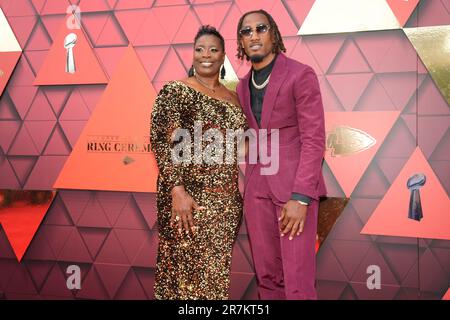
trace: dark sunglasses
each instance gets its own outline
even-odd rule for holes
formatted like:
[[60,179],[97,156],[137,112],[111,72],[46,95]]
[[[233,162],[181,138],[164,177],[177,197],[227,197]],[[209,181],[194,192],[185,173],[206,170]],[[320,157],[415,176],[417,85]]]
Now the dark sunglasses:
[[[270,25],[262,24],[261,24],[257,26],[256,27],[255,29],[257,34],[263,34],[267,32],[270,28]],[[253,29],[251,27],[247,27],[245,28],[240,30],[239,32],[241,36],[246,37],[251,37],[253,33]]]

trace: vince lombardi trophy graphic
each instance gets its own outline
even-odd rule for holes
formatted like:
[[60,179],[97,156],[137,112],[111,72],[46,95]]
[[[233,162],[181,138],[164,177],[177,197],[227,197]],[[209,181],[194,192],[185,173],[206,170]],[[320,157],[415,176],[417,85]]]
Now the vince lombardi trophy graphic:
[[74,33],[69,33],[65,38],[64,43],[64,47],[67,51],[66,67],[65,71],[68,73],[73,74],[76,72],[75,61],[74,57],[73,48],[75,47],[77,40],[77,35]]

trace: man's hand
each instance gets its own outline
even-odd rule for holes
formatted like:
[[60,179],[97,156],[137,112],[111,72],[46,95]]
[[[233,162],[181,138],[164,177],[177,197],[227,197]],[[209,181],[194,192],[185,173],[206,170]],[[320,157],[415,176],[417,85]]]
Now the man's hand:
[[279,218],[280,223],[280,227],[281,237],[290,232],[289,240],[292,240],[295,235],[299,236],[303,229],[305,224],[308,206],[300,204],[297,200],[289,200],[283,207],[281,211],[281,215]]
[[192,210],[204,210],[205,208],[198,205],[190,195],[185,191],[184,186],[175,186],[172,190],[172,214],[170,222],[171,225],[177,227],[179,233],[181,236],[184,226],[185,233],[188,234],[190,230],[195,235],[195,227],[193,219]]

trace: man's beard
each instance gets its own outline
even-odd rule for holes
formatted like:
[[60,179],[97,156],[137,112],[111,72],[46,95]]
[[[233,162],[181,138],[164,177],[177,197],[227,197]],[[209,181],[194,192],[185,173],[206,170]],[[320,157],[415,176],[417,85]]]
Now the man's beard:
[[250,61],[253,63],[258,63],[262,62],[265,57],[264,55],[252,55],[254,56],[250,56]]

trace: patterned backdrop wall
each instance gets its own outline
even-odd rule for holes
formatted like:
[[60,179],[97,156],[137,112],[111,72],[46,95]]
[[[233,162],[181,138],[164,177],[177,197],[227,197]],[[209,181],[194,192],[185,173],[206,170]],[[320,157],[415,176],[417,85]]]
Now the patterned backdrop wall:
[[[216,26],[225,38],[229,81],[234,81],[246,74],[250,66],[236,59],[236,26],[241,14],[261,7],[271,13],[278,24],[290,57],[312,66],[319,77],[326,114],[327,144],[324,172],[330,197],[350,199],[318,252],[317,286],[320,299],[442,299],[450,287],[450,86],[450,0],[338,0],[234,0],[0,0],[0,190],[0,299],[152,299],[157,244],[155,190],[156,168],[148,143],[151,107],[157,92],[167,81],[185,77],[191,65],[193,38],[199,26],[206,23]],[[257,299],[256,283],[245,225],[243,225],[234,248],[231,285],[231,299]],[[424,219],[420,222],[407,219],[409,196],[405,180],[418,171],[427,174],[427,183],[421,190]],[[30,211],[18,206],[8,208],[5,201],[17,193],[28,200],[26,190],[45,191],[47,202]],[[72,265],[80,266],[82,289],[67,289],[68,269]],[[367,282],[373,266],[378,266],[381,276],[381,288],[369,289]],[[108,142],[125,147],[117,150],[101,149]],[[71,54],[74,58],[73,66],[68,59]]]

